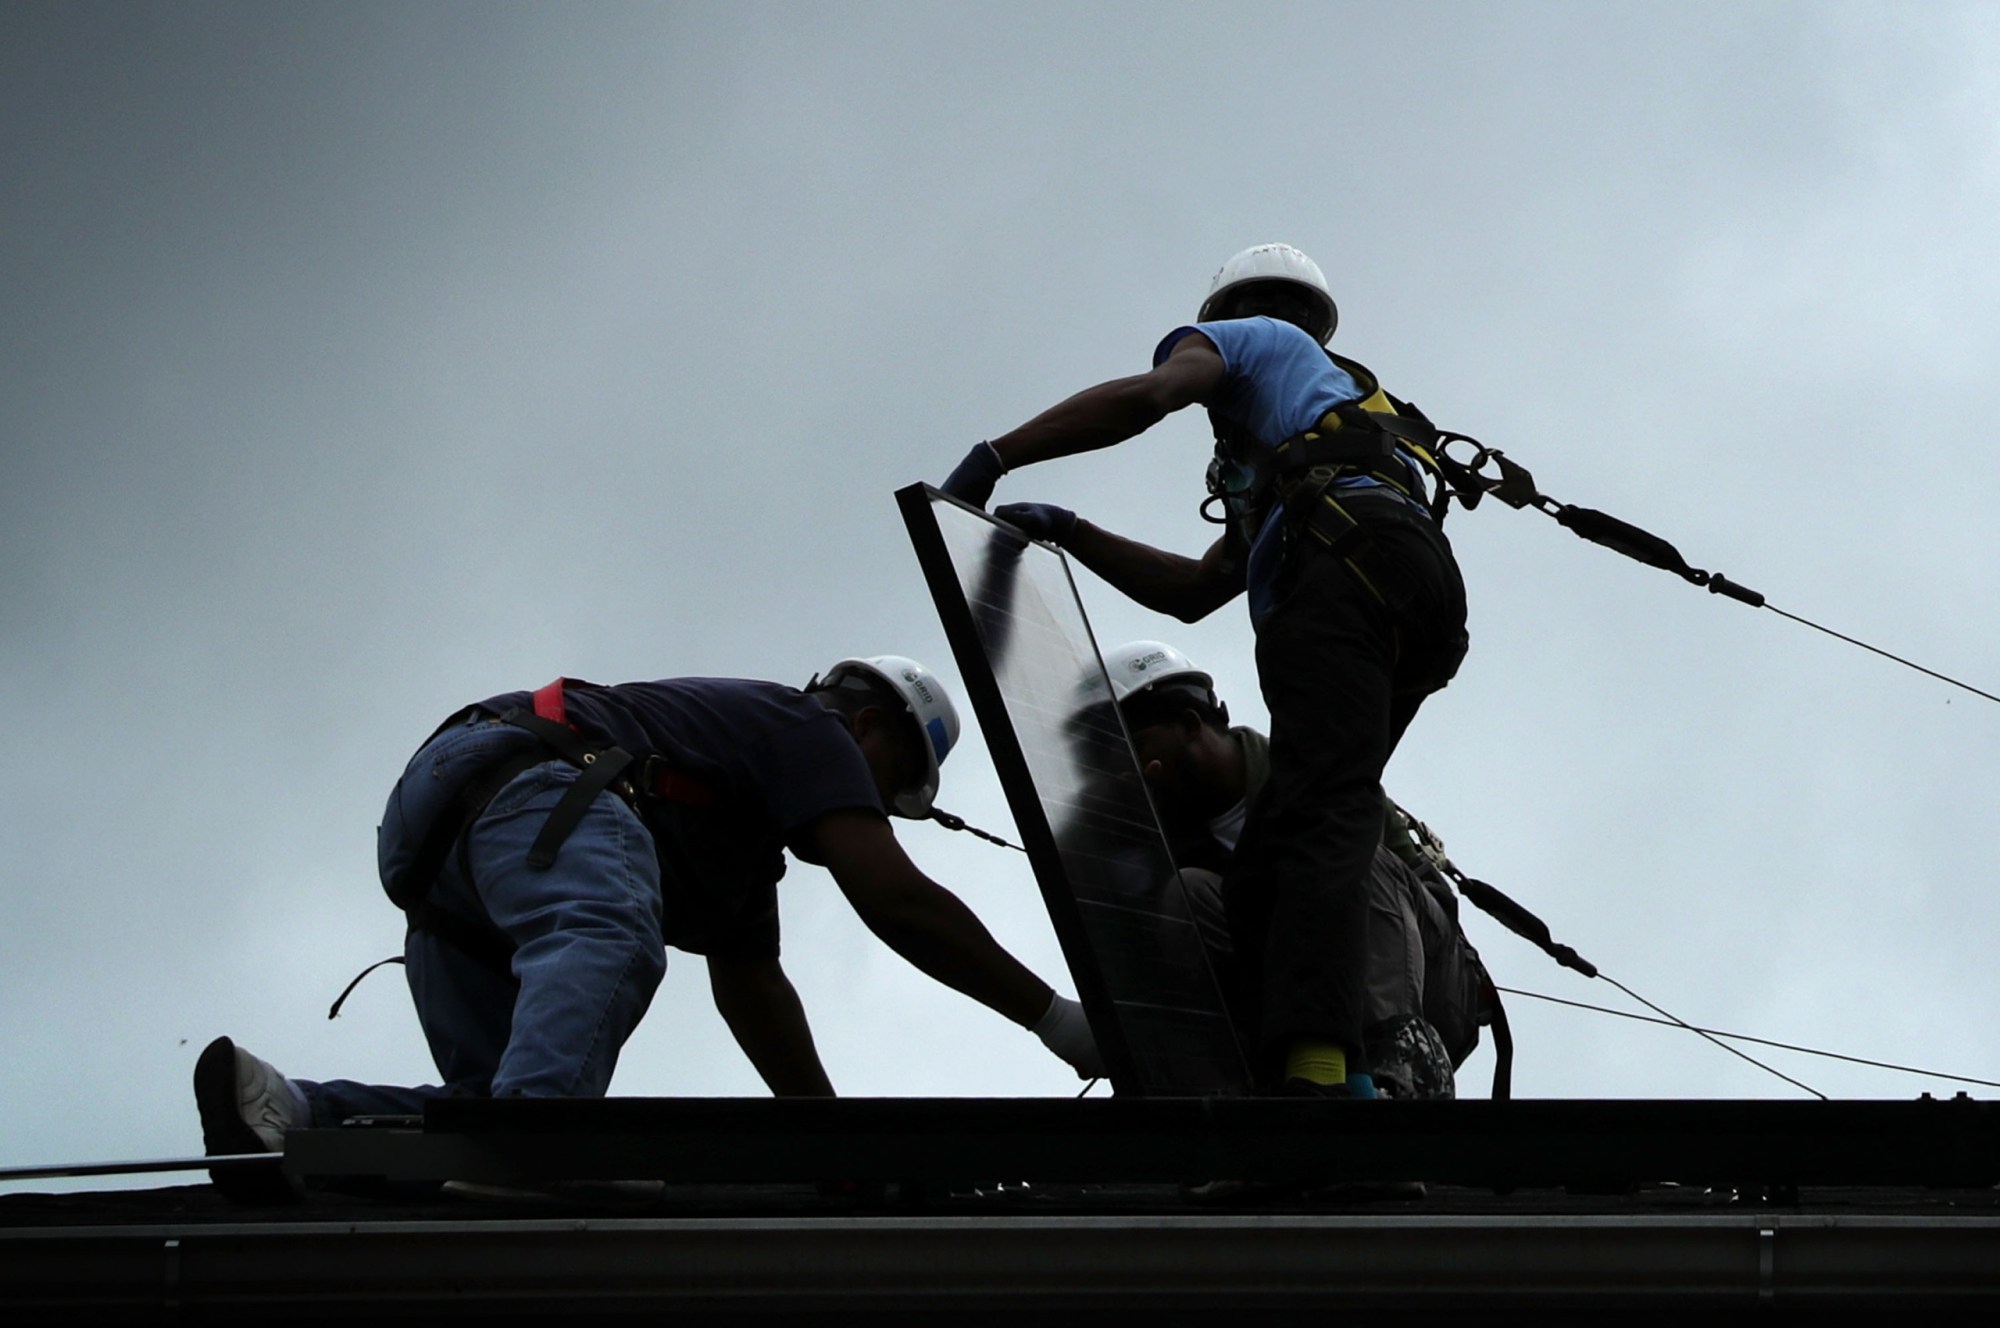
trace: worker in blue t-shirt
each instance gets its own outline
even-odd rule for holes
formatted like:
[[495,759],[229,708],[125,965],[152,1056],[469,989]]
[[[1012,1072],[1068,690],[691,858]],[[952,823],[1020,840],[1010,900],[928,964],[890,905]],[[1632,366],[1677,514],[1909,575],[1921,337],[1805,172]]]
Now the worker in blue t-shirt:
[[[994,513],[1032,536],[1054,542],[1137,603],[1192,623],[1247,590],[1262,689],[1271,718],[1271,778],[1251,808],[1223,890],[1232,932],[1250,976],[1259,1081],[1269,1089],[1326,1096],[1373,1096],[1362,1046],[1367,877],[1382,830],[1381,773],[1422,699],[1450,681],[1465,653],[1465,595],[1454,557],[1426,502],[1423,472],[1398,444],[1364,464],[1352,463],[1323,442],[1345,425],[1352,440],[1386,436],[1364,412],[1394,409],[1365,368],[1325,351],[1338,314],[1318,265],[1289,245],[1261,245],[1235,255],[1217,274],[1195,324],[1175,329],[1159,343],[1151,371],[1090,387],[970,452],[941,487],[950,496],[984,507],[1000,475],[1030,464],[1119,444],[1191,404],[1207,407],[1219,441],[1211,486],[1229,516],[1226,531],[1199,559],[1178,555],[1118,536],[1049,503],[1012,503]],[[1328,463],[1287,470],[1286,461],[1317,455]]]
[[[887,816],[927,817],[960,723],[951,700],[929,670],[901,656],[845,659],[801,690],[758,680],[691,678],[602,686],[572,680],[490,698],[452,715],[415,754],[389,798],[378,839],[382,883],[409,919],[404,958],[408,982],[442,1085],[413,1088],[288,1078],[223,1037],[209,1045],[195,1067],[195,1091],[209,1155],[280,1150],[286,1129],[335,1126],[351,1116],[417,1113],[438,1095],[592,1097],[605,1095],[618,1057],[665,973],[665,946],[705,955],[716,1009],[775,1095],[832,1095],[799,999],[781,967],[776,889],[787,852],[826,869],[870,930],[925,973],[1031,1030],[1084,1077],[1103,1073],[1081,1006],[1053,991],[1000,946],[957,897],[925,876],[899,847]],[[268,1176],[216,1168],[217,1185],[262,1198]]]

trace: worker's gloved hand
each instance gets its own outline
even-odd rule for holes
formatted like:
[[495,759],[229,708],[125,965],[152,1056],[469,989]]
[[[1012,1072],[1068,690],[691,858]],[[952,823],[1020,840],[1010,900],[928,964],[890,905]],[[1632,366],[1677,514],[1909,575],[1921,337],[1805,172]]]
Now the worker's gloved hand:
[[1014,526],[1030,538],[1049,542],[1064,547],[1076,528],[1077,516],[1073,511],[1057,505],[1040,503],[1015,503],[1000,506],[992,512],[995,517]]
[[1048,1049],[1066,1062],[1084,1079],[1102,1078],[1107,1072],[1080,1002],[1052,993],[1051,1003],[1032,1030]]
[[996,482],[1006,469],[995,449],[984,440],[974,446],[940,486],[943,493],[968,504],[983,508],[990,499]]

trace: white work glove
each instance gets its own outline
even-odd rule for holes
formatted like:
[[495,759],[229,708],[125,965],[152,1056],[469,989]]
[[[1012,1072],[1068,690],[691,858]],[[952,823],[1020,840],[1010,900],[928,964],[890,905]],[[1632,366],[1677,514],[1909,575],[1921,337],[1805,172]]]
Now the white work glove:
[[1104,1077],[1107,1072],[1082,1006],[1077,1001],[1052,993],[1051,1004],[1031,1029],[1048,1049],[1071,1066],[1083,1080]]

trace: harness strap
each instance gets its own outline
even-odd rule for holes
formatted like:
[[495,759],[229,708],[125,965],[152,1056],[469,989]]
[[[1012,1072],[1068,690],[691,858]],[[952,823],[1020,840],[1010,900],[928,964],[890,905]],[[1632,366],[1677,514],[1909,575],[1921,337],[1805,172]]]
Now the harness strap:
[[1330,488],[1322,488],[1311,496],[1311,501],[1300,519],[1302,531],[1324,545],[1328,551],[1344,556],[1359,546],[1373,542],[1366,527],[1335,498]]
[[633,781],[634,787],[641,793],[664,800],[694,807],[709,808],[716,806],[719,800],[709,786],[669,766],[658,755],[650,755],[639,765],[639,773]]
[[1492,1032],[1495,1049],[1495,1061],[1491,1093],[1491,1098],[1496,1101],[1510,1099],[1514,1049],[1510,1026],[1496,986],[1481,962],[1480,976],[1488,998],[1489,1026]]
[[[701,808],[716,806],[717,798],[708,786],[671,768],[655,754],[638,764],[638,778],[620,782],[635,765],[634,755],[617,746],[594,750],[567,720],[562,677],[533,692],[533,711],[514,708],[497,718],[538,738],[541,745],[509,756],[459,789],[432,826],[390,897],[407,915],[410,928],[429,931],[494,971],[510,975],[514,942],[490,922],[472,919],[434,906],[427,897],[454,848],[462,844],[472,825],[503,787],[528,769],[548,761],[551,753],[582,771],[548,816],[525,857],[531,868],[548,869],[597,796],[608,789],[629,802],[641,794]],[[469,708],[452,718],[462,721]]]
[[530,866],[542,870],[552,866],[563,843],[578,825],[593,800],[612,785],[634,761],[631,754],[616,746],[593,752],[574,729],[540,715],[514,709],[500,716],[502,721],[534,734],[583,772],[551,812],[525,858]]
[[[1328,555],[1339,558],[1351,579],[1390,614],[1389,632],[1393,657],[1400,659],[1405,644],[1403,614],[1421,591],[1409,572],[1396,559],[1384,555],[1368,525],[1356,516],[1335,496],[1338,492],[1349,504],[1388,503],[1403,506],[1401,500],[1370,490],[1335,490],[1329,481],[1293,494],[1286,513],[1296,537],[1309,536]],[[1410,676],[1395,688],[1395,696],[1424,697],[1446,685],[1466,653],[1462,633],[1445,664]]]
[[[564,689],[567,679],[559,678],[533,693],[533,719],[515,712],[509,721],[538,735],[573,764],[594,769],[605,761],[622,755],[624,759],[604,781],[604,786],[616,785],[620,774],[636,759],[615,747],[596,753],[583,744],[577,731],[567,725]],[[623,795],[640,794],[695,807],[714,807],[718,801],[708,785],[675,769],[657,754],[649,754],[639,763],[628,787],[615,790]]]
[[1322,544],[1326,553],[1341,558],[1350,572],[1378,603],[1392,607],[1382,563],[1375,555],[1374,540],[1367,527],[1336,499],[1330,486],[1322,486],[1315,492],[1299,496],[1309,500],[1309,506],[1299,521],[1302,532]]
[[559,677],[532,693],[532,709],[535,714],[554,723],[567,725],[564,691],[566,678]]
[[1387,429],[1379,425],[1393,416],[1379,416],[1352,402],[1344,402],[1327,411],[1315,426],[1279,443],[1273,450],[1269,464],[1271,472],[1281,474],[1327,463],[1359,464],[1389,459],[1395,451],[1395,441]]
[[[1355,475],[1387,486],[1405,499],[1425,507],[1433,521],[1443,525],[1447,482],[1436,458],[1441,432],[1421,410],[1387,393],[1368,376],[1362,381],[1368,390],[1361,399],[1342,402],[1324,414],[1317,424],[1281,442],[1272,451],[1267,472],[1280,483],[1319,468],[1328,468],[1328,481]],[[1417,479],[1425,474],[1431,476],[1437,496],[1425,496]],[[1343,362],[1350,372],[1367,373],[1357,364]]]
[[[492,923],[475,921],[420,900],[408,913],[410,931],[423,930],[464,953],[482,966],[511,982],[517,982],[511,967],[511,958],[518,946]],[[390,956],[367,966],[344,987],[329,1008],[328,1020],[337,1018],[347,999],[366,977],[384,966],[406,964],[405,955]]]

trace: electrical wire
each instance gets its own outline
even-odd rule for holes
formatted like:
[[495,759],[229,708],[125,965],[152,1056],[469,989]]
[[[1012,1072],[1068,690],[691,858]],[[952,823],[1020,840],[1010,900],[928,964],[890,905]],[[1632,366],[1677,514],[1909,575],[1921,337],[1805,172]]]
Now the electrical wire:
[[[2000,1082],[1864,1058],[1721,1030],[1695,1028],[1694,1031],[1714,1037],[1746,1042],[1828,1059],[1926,1077],[1986,1087],[2000,1088]],[[1525,990],[1501,986],[1500,992],[1636,1021],[1671,1027],[1690,1027],[1670,1018],[1659,1018]]]

